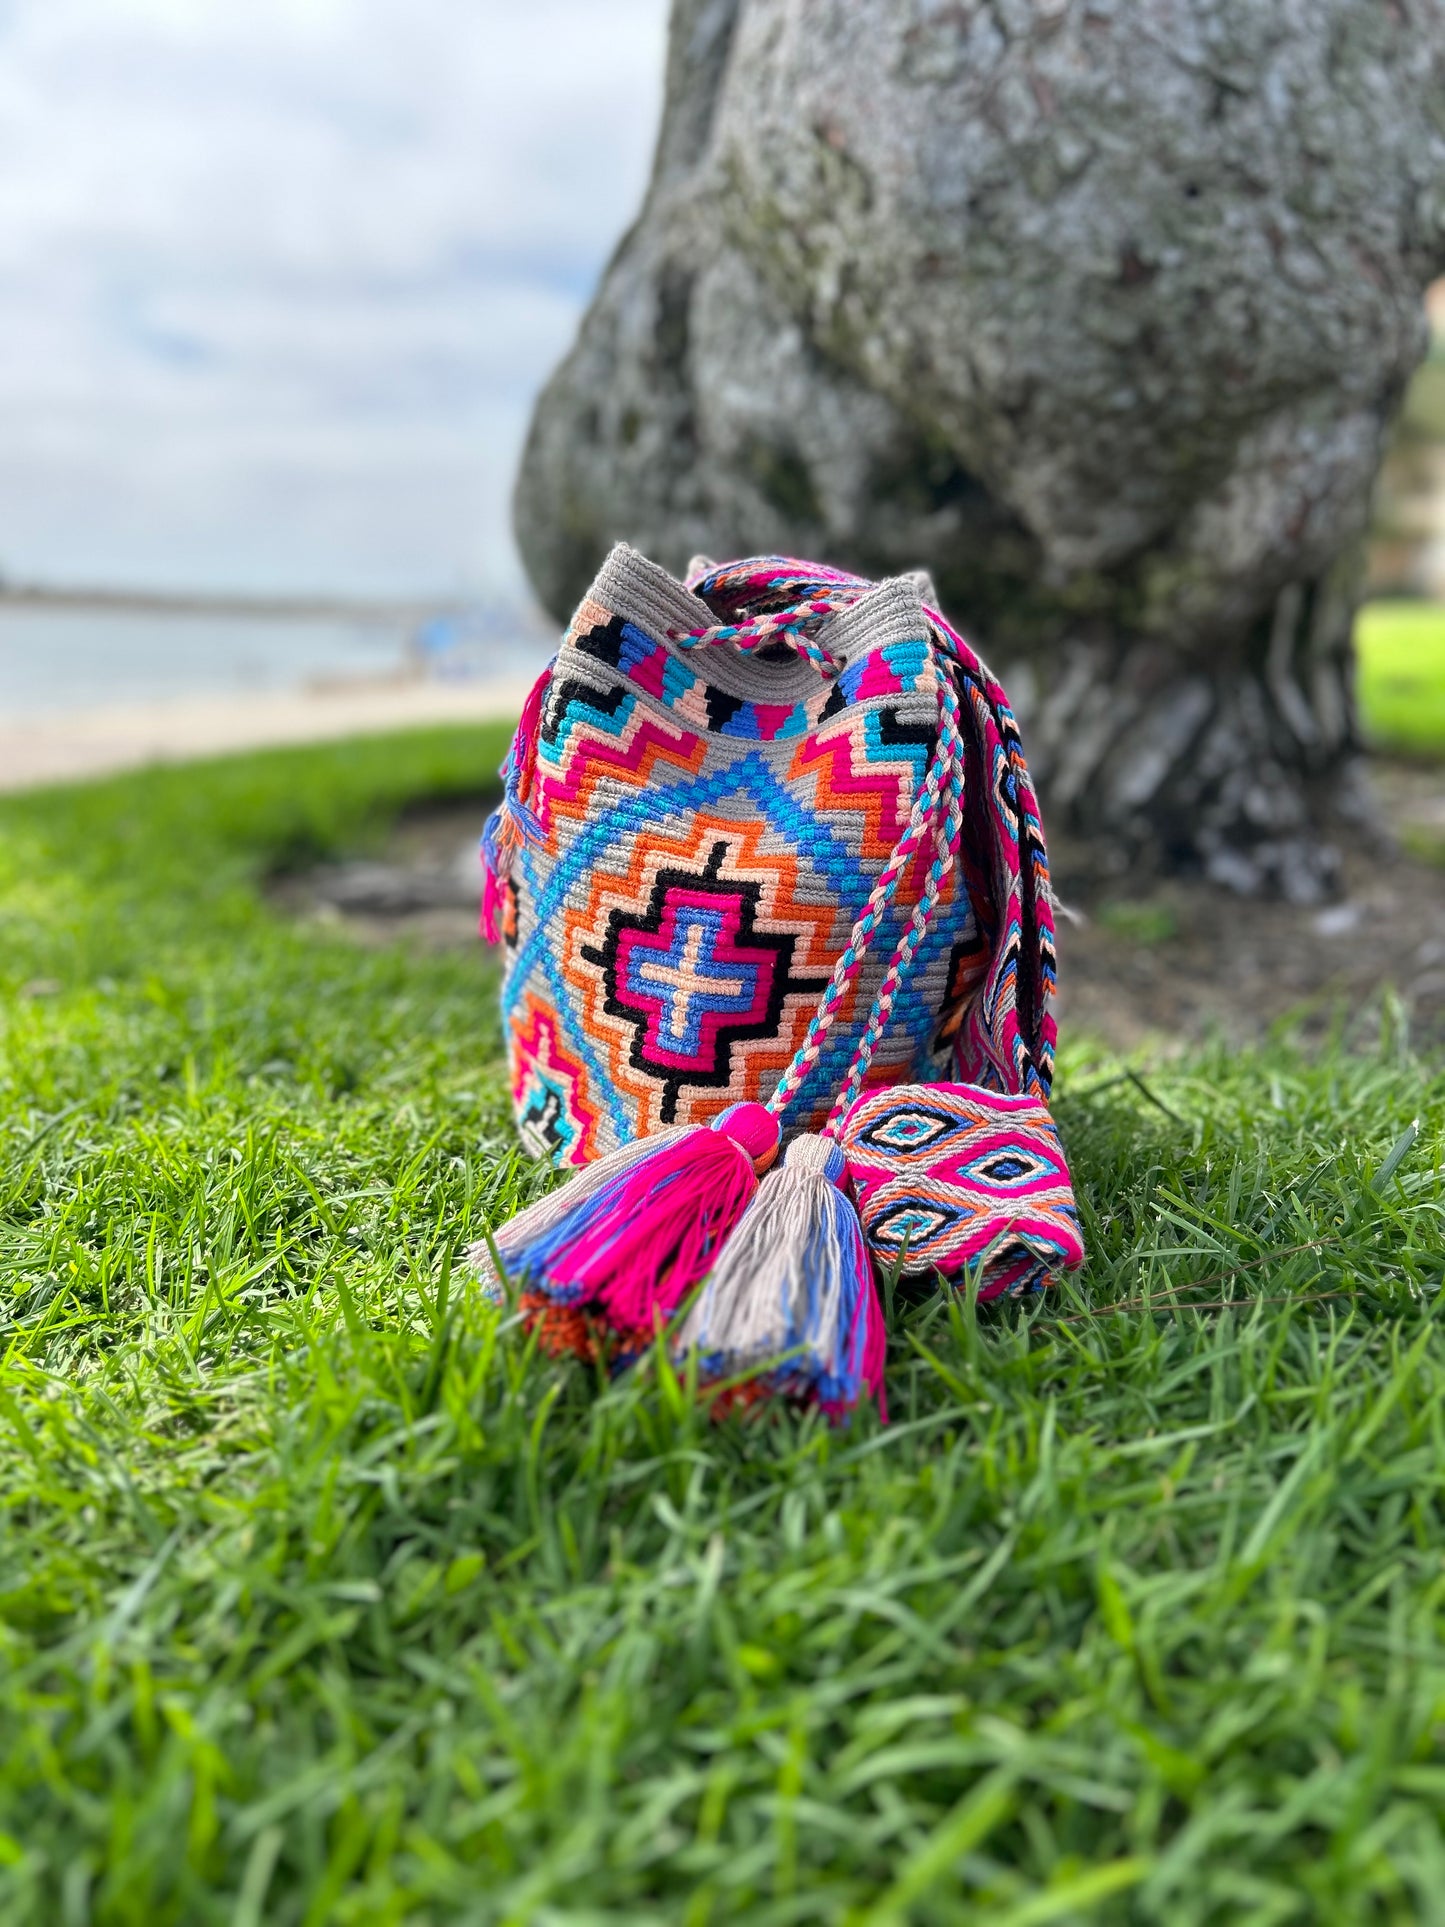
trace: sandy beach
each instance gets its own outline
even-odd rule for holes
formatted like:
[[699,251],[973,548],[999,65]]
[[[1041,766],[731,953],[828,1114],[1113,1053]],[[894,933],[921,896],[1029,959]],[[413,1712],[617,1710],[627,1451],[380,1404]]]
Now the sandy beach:
[[137,768],[259,748],[309,743],[435,724],[481,722],[516,716],[532,680],[519,674],[465,681],[387,681],[336,684],[297,691],[186,698],[0,720],[0,791],[15,791]]

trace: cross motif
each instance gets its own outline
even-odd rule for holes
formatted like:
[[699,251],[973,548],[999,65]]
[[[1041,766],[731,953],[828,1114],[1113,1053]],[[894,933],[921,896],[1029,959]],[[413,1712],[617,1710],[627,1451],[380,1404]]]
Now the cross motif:
[[765,887],[759,877],[723,875],[728,843],[715,841],[700,869],[659,868],[645,909],[640,914],[612,908],[599,942],[580,945],[580,959],[601,971],[606,1016],[623,1019],[632,1030],[627,1062],[660,1086],[659,1117],[664,1124],[674,1121],[681,1087],[726,1088],[734,1073],[734,1045],[778,1035],[787,999],[816,996],[828,981],[791,974],[796,937],[791,931],[757,927]]
[[636,965],[635,977],[662,990],[666,1003],[665,1034],[669,1040],[681,1043],[691,1030],[693,1001],[700,996],[735,1002],[748,998],[752,985],[741,976],[730,977],[716,971],[712,954],[714,932],[703,917],[691,916],[686,922],[686,935],[679,960],[674,964],[669,953],[648,958]]

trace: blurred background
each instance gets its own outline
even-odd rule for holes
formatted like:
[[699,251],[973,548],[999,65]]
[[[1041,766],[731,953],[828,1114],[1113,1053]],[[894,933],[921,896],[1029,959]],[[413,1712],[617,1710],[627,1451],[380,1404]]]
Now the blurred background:
[[[1445,1019],[1445,366],[1445,162],[1429,111],[1445,65],[1445,33],[1330,0],[1317,21],[1249,3],[1183,10],[1200,47],[1147,36],[1152,8],[861,0],[847,17],[795,0],[774,10],[743,0],[0,0],[0,788],[255,744],[512,714],[607,539],[628,534],[675,568],[687,554],[785,547],[878,572],[930,563],[947,607],[1004,673],[1023,719],[1066,890],[1088,915],[1069,940],[1076,1008],[1114,1041],[1270,1020],[1285,1008],[1398,980],[1415,1008]],[[900,374],[885,356],[896,296],[953,318]],[[1143,123],[1109,110],[1095,85],[1164,100],[1167,121],[1142,169]],[[1374,816],[1358,801],[1349,696],[1352,629],[1360,732],[1373,753]],[[907,276],[888,269],[898,207],[916,221]],[[1357,539],[1383,422],[1394,415],[1362,553]]]
[[1445,753],[1445,280],[1432,284],[1426,299],[1431,343],[1428,356],[1410,383],[1376,492],[1367,586],[1371,597],[1356,622],[1363,725],[1377,746],[1428,753]]
[[508,501],[530,402],[559,356],[646,180],[662,85],[666,0],[102,0],[6,0],[0,29],[0,724],[69,708],[388,675],[410,657],[445,673],[471,674],[538,646],[538,626],[510,534]]
[[[531,403],[570,342],[605,261],[643,196],[662,100],[668,0],[55,0],[52,0],[7,0],[0,26],[0,724],[81,707],[412,673],[466,676],[533,661],[548,629],[529,592],[510,529],[509,500]],[[1359,625],[1362,715],[1374,739],[1426,749],[1445,737],[1445,294],[1435,291],[1432,356],[1414,379],[1381,487],[1369,568],[1378,606]]]

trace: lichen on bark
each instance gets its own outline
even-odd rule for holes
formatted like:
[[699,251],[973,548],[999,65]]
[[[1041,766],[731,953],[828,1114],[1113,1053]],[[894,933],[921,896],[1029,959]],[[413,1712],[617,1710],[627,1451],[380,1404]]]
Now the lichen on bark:
[[1360,549],[1385,428],[1425,344],[1421,291],[1445,263],[1445,0],[674,0],[664,121],[646,203],[605,274],[573,349],[539,399],[516,493],[518,541],[541,596],[562,614],[612,538],[624,534],[675,567],[691,554],[790,549],[880,572],[927,566],[949,611],[1015,687],[1048,812],[1123,859],[1197,864],[1235,887],[1311,894],[1329,886],[1332,836],[1357,803],[1349,641]]

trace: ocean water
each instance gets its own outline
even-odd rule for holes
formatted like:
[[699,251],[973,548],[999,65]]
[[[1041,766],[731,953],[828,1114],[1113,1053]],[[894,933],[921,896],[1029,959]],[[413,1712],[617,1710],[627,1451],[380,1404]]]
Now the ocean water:
[[412,667],[431,676],[472,676],[537,668],[545,657],[537,627],[525,616],[443,616],[416,626],[395,618],[297,617],[35,607],[0,603],[0,722],[70,710],[187,697],[298,689],[314,683],[375,679]]

